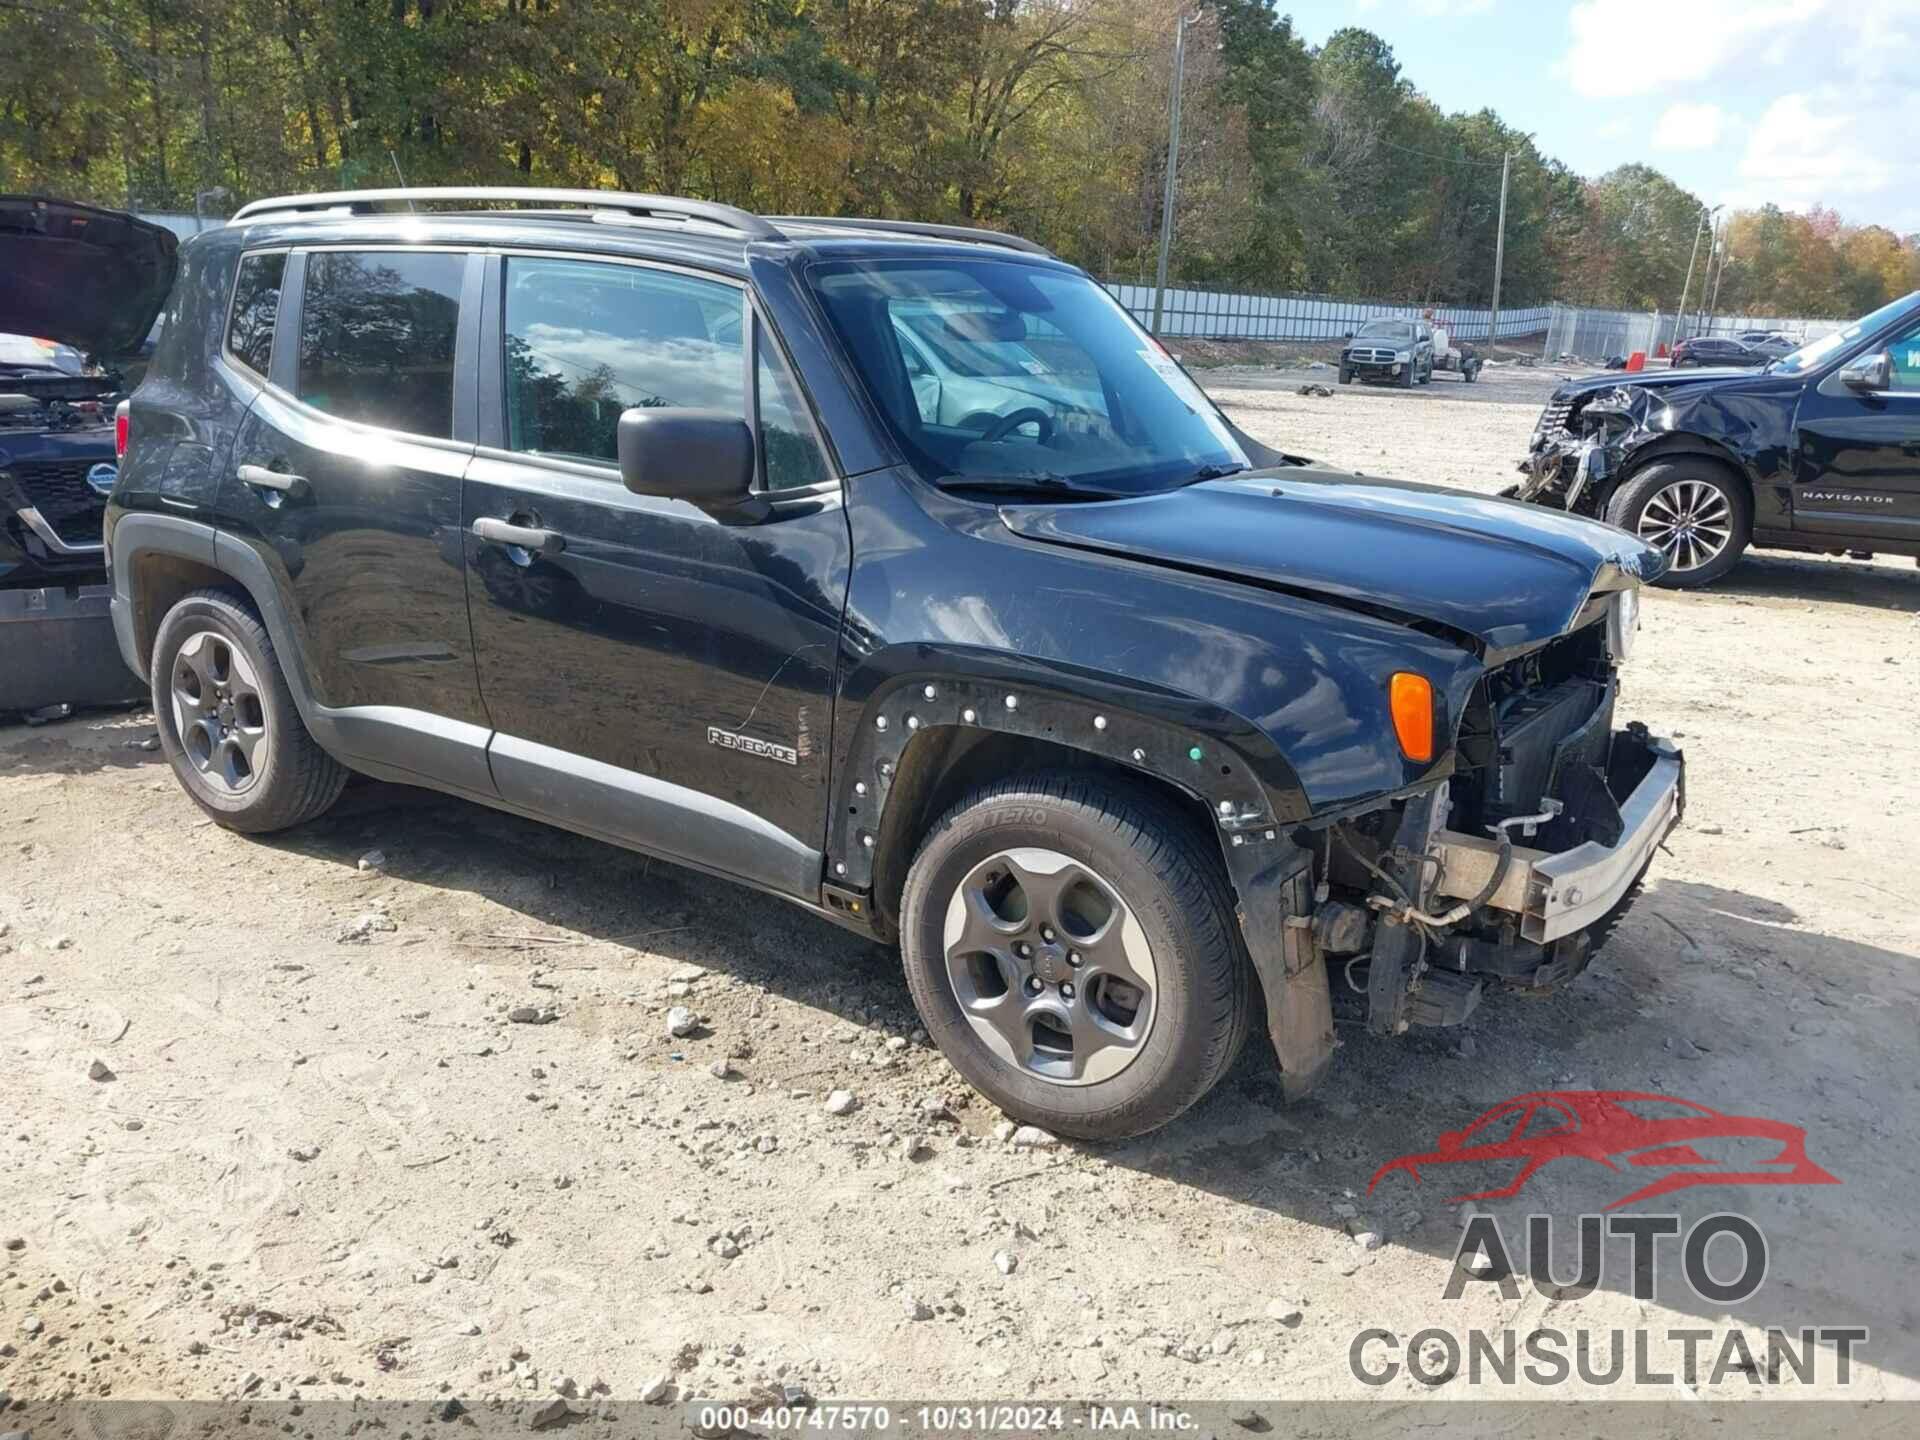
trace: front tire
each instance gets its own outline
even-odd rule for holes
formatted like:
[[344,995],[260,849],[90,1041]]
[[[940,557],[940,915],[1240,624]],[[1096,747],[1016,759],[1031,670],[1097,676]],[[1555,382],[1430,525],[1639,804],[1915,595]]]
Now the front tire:
[[1629,531],[1664,552],[1670,569],[1655,583],[1664,588],[1691,589],[1710,585],[1731,570],[1750,543],[1753,504],[1745,485],[1726,469],[1711,462],[1686,457],[1651,464],[1622,483],[1606,503],[1606,521]]
[[1351,383],[1353,378],[1353,373],[1350,369],[1342,367],[1338,373],[1338,380],[1341,385],[1347,385]]
[[1163,1126],[1203,1097],[1227,1071],[1250,1029],[1257,993],[1211,833],[1150,790],[1056,771],[998,782],[972,790],[933,825],[912,864],[902,899],[902,952],[910,988],[929,1033],[962,1076],[1010,1116],[1056,1133],[1092,1140],[1117,1140]]
[[160,622],[151,657],[152,698],[161,747],[183,789],[218,825],[245,833],[271,833],[318,817],[338,799],[349,773],[313,741],[300,716],[264,625],[246,602],[228,591],[210,589],[193,593],[176,604]]

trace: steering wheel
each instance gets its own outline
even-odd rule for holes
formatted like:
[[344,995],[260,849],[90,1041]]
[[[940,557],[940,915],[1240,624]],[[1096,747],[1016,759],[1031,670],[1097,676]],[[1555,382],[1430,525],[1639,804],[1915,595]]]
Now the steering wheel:
[[1027,407],[1015,411],[992,421],[981,435],[981,443],[993,443],[1003,440],[1015,430],[1026,424],[1032,423],[1037,425],[1039,442],[1044,444],[1051,440],[1054,430],[1054,423],[1050,414],[1036,407]]

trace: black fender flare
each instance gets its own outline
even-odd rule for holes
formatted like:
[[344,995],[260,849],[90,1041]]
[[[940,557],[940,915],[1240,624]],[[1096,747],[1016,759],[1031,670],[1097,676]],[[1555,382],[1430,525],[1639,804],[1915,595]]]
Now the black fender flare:
[[[912,669],[890,674],[855,704],[843,693],[835,724],[848,726],[847,742],[836,750],[827,850],[829,887],[868,896],[874,911],[881,910],[876,884],[883,866],[898,878],[917,838],[898,818],[900,810],[918,810],[918,788],[935,782],[920,757],[976,736],[1018,736],[1091,756],[1181,792],[1206,809],[1236,898],[1236,917],[1265,998],[1269,1030],[1289,1097],[1306,1093],[1325,1069],[1335,1045],[1326,965],[1305,923],[1312,909],[1310,854],[1293,840],[1293,827],[1308,817],[1307,802],[1291,767],[1264,733],[1224,708],[1190,696],[1118,677],[1037,666],[1012,656],[912,646]],[[884,934],[887,919],[873,914]]]
[[[485,799],[495,794],[487,757],[488,731],[482,727],[419,712],[389,712],[380,707],[330,707],[312,688],[303,627],[296,622],[281,581],[257,548],[198,519],[147,512],[121,514],[111,533],[114,625],[123,656],[133,663],[138,647],[136,622],[145,599],[137,595],[134,574],[138,560],[154,554],[175,556],[201,566],[244,592],[266,627],[300,717],[316,743],[354,770],[401,783],[424,785]],[[147,657],[140,656],[135,672],[147,676]]]
[[[135,663],[138,609],[145,601],[137,592],[136,567],[141,560],[154,555],[172,556],[204,567],[243,590],[264,622],[276,651],[295,660],[282,666],[298,708],[309,725],[322,708],[310,687],[300,631],[292,622],[267,565],[253,549],[198,519],[143,511],[122,513],[111,531],[112,576],[117,630],[126,616],[121,642],[130,664]],[[144,676],[148,668],[148,657],[140,654],[135,670]]]

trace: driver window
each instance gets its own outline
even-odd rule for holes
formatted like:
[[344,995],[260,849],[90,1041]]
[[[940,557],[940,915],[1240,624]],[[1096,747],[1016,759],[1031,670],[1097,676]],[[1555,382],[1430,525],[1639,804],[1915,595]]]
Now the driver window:
[[735,286],[672,272],[596,262],[509,256],[506,261],[503,349],[508,449],[611,464],[617,462],[616,436],[619,413],[633,406],[715,408],[745,417],[740,290]]
[[1887,347],[1890,363],[1890,390],[1910,394],[1920,393],[1920,326],[1916,326],[1893,340]]

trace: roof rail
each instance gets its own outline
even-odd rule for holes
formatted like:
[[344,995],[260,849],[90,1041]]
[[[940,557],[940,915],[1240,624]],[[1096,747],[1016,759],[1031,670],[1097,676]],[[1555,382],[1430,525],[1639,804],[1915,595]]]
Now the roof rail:
[[368,214],[381,207],[485,201],[575,205],[604,211],[615,210],[639,215],[698,220],[735,230],[755,239],[783,239],[776,227],[748,211],[724,204],[657,195],[585,189],[557,189],[494,186],[476,187],[459,186],[357,190],[292,195],[254,201],[238,209],[228,223],[241,223],[271,215],[343,209]]
[[1024,237],[986,229],[934,223],[845,217],[791,216],[766,217],[775,223],[807,224],[834,228],[894,232],[930,238],[989,244],[1052,258],[1050,250]]

